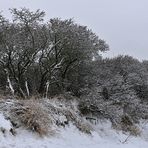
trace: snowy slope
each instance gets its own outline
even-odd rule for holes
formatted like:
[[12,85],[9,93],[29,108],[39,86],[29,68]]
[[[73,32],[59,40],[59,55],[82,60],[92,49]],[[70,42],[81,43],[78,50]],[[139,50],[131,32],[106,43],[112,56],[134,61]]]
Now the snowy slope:
[[110,122],[100,122],[96,128],[97,133],[96,131],[91,135],[87,135],[80,132],[78,130],[75,126],[71,125],[65,128],[59,128],[57,131],[58,134],[53,137],[40,137],[37,135],[26,130],[22,129],[18,129],[17,131],[17,135],[13,136],[9,131],[11,127],[11,125],[8,120],[4,119],[4,115],[0,114],[0,128],[6,129],[5,133],[0,132],[0,148],[99,148],[97,147],[104,148],[147,148],[148,146],[148,140],[147,142],[148,135],[146,134],[148,131],[148,126],[144,125],[143,128],[144,134],[140,137],[131,137],[133,136],[128,137],[128,133],[127,135],[120,132],[118,132],[112,129],[111,126]]

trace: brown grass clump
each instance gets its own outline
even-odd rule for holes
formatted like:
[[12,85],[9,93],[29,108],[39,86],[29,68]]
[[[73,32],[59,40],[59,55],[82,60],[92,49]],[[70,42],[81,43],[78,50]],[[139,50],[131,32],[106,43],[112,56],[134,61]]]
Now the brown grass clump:
[[139,128],[133,123],[129,116],[126,115],[122,117],[120,125],[122,131],[129,132],[131,136],[132,135],[137,136],[141,134],[141,132]]
[[[85,120],[87,119],[84,119],[78,109],[75,101],[69,100],[68,99],[65,103],[65,100],[53,99],[55,100],[45,100],[41,102],[45,105],[44,106],[48,109],[48,114],[51,114],[54,119],[59,124],[57,125],[62,125],[66,126],[66,124],[71,123],[77,127],[80,131],[88,134],[92,134],[91,133],[93,129],[90,124]],[[64,122],[59,120],[60,116],[64,116],[66,120]],[[55,118],[56,116],[56,120]]]
[[91,133],[93,130],[93,129],[90,124],[89,125],[87,121],[86,121],[81,117],[75,113],[71,110],[72,111],[68,111],[64,112],[67,113],[65,115],[68,120],[72,122],[73,122],[73,123],[80,131],[84,133],[91,134]]
[[54,132],[51,127],[52,123],[52,120],[45,109],[43,108],[41,104],[40,105],[37,101],[31,100],[24,100],[26,101],[22,101],[19,105],[17,103],[17,107],[12,108],[10,113],[11,115],[11,120],[15,122],[16,121],[17,121],[24,126],[33,131],[38,133],[41,136],[48,135],[48,132],[50,135],[54,134]]
[[71,123],[77,127],[80,131],[88,134],[92,134],[91,133],[93,129],[86,119],[82,116],[78,109],[77,104],[78,103],[74,101],[76,100],[69,100],[49,99],[37,99],[33,98],[29,100],[19,100],[15,99],[1,100],[0,103],[1,109],[9,120],[10,120],[14,128],[22,127],[23,126],[28,129],[37,133],[41,136],[48,135],[52,136],[57,132],[55,132],[60,126],[64,127]]
[[80,120],[76,122],[76,127],[82,132],[87,134],[91,134],[91,133],[93,130],[92,126],[86,122]]

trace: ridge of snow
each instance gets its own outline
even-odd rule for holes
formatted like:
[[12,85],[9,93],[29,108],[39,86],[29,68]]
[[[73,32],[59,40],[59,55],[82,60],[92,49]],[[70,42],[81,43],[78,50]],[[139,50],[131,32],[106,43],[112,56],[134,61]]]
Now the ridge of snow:
[[[75,126],[71,124],[68,126],[64,128],[59,128],[58,130],[59,134],[54,137],[46,137],[42,138],[31,132],[23,129],[22,128],[18,129],[17,130],[17,135],[15,136],[11,135],[13,134],[9,134],[3,135],[1,131],[0,133],[0,148],[50,148],[48,147],[55,148],[99,148],[97,147],[106,148],[147,148],[148,146],[148,138],[148,134],[145,134],[144,137],[135,137],[131,136],[127,139],[128,136],[127,134],[123,134],[122,132],[116,132],[118,131],[112,129],[111,124],[109,121],[99,121],[98,125],[95,127],[97,132],[93,132],[93,134],[91,135],[87,135],[83,133],[80,132]],[[12,127],[9,121],[4,118],[3,114],[0,114],[0,127],[2,127],[8,130]],[[142,126],[143,131],[144,131],[148,132],[148,125],[147,123],[143,123],[143,128]],[[127,141],[125,143],[126,138],[127,140]]]

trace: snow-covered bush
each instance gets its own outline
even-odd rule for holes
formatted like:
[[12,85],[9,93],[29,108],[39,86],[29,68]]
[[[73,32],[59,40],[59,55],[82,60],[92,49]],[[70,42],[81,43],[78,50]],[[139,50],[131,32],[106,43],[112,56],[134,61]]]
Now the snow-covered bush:
[[81,113],[89,120],[95,119],[94,120],[96,125],[96,121],[102,119],[108,119],[112,122],[112,126],[116,129],[124,131],[129,132],[134,135],[138,135],[141,133],[136,125],[142,119],[147,119],[148,111],[148,105],[142,102],[135,96],[135,98],[124,99],[109,99],[107,100],[102,98],[100,94],[100,93],[95,92],[95,94],[93,89],[93,92],[88,95],[89,96],[83,96],[78,106]]

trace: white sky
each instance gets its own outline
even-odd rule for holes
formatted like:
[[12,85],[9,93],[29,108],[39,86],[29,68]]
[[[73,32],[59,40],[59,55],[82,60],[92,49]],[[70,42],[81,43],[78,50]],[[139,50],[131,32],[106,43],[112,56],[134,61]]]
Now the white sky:
[[11,15],[8,12],[8,8],[15,8],[24,7],[29,8],[32,10],[40,9],[46,11],[46,18],[49,19],[55,17],[59,17],[63,19],[68,18],[73,18],[76,22],[87,26],[95,32],[100,38],[104,39],[108,43],[110,47],[110,51],[104,55],[111,57],[120,54],[126,54],[131,55],[141,60],[144,59],[148,59],[148,0],[0,0],[0,10],[3,10],[3,14],[8,17]]

